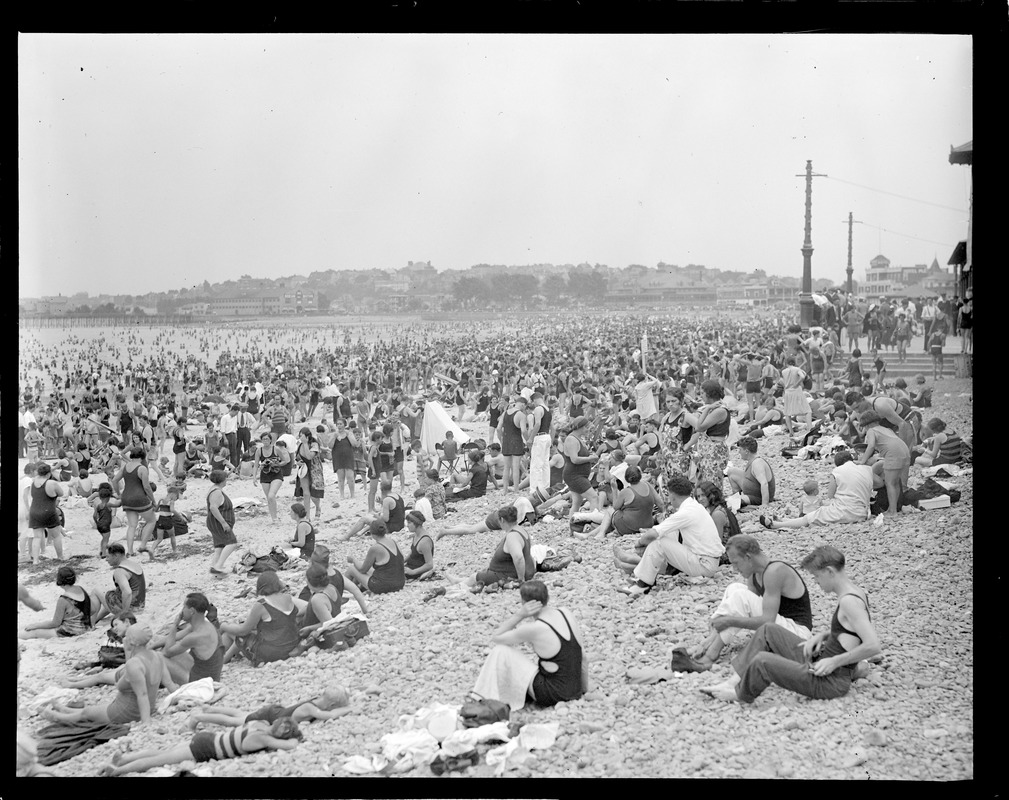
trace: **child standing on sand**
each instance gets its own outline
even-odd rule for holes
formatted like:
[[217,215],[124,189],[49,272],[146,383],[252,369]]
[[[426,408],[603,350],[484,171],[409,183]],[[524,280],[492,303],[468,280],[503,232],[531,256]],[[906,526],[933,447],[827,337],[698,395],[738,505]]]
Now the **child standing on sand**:
[[941,329],[934,329],[929,336],[929,351],[932,357],[933,365],[933,379],[943,379],[943,373],[944,362],[943,353],[943,342],[945,335]]

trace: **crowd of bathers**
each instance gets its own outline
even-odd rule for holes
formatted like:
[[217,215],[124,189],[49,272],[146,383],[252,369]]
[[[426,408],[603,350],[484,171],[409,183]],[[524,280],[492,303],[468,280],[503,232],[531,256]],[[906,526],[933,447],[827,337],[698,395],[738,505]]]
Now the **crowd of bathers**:
[[[477,592],[512,585],[522,588],[522,608],[500,626],[474,692],[519,707],[529,698],[544,706],[583,695],[589,683],[576,615],[550,605],[546,586],[533,577],[548,560],[535,554],[529,527],[547,515],[567,515],[578,537],[637,536],[633,548],[614,545],[614,563],[632,576],[627,595],[648,593],[662,573],[708,578],[729,562],[747,579],[748,595],[728,601],[734,616],[691,654],[674,653],[673,666],[709,670],[729,638],[720,634],[784,618],[809,623],[806,586],[790,566],[769,618],[759,602],[771,577],[757,540],[740,534],[734,509],[766,506],[776,497],[773,469],[759,454],[759,440],[778,428],[797,445],[828,433],[843,441],[821,503],[815,484],[796,519],[759,516],[766,527],[865,521],[874,502],[891,514],[899,512],[910,466],[957,462],[966,443],[940,419],[922,417],[931,397],[923,374],[911,386],[840,347],[843,321],[805,333],[768,314],[737,315],[713,310],[686,316],[618,317],[544,316],[530,330],[503,329],[478,338],[449,323],[422,330],[389,328],[357,339],[338,329],[281,333],[249,328],[157,332],[154,352],[130,329],[125,342],[64,340],[60,356],[30,339],[21,356],[36,378],[21,385],[18,445],[27,462],[19,502],[20,552],[37,565],[50,545],[62,560],[62,497],[73,494],[87,498],[114,586],[104,594],[79,587],[72,567],[59,570],[60,600],[52,621],[21,635],[78,636],[108,615],[124,649],[125,666],[106,681],[118,685],[117,706],[51,712],[61,721],[148,720],[159,687],[211,676],[237,657],[257,663],[296,656],[324,640],[349,595],[366,614],[370,598],[436,576],[435,544],[440,537],[500,530],[501,540],[486,569],[468,577],[441,572],[451,587]],[[214,542],[209,572],[223,575],[238,543],[228,481],[252,478],[261,485],[272,523],[280,523],[279,491],[293,477],[291,554],[307,565],[303,595],[293,598],[266,556],[242,559],[240,568],[259,572],[254,605],[241,623],[222,622],[203,593],[191,593],[165,637],[123,636],[147,601],[142,553],[155,562],[165,535],[175,553],[175,527],[188,521],[174,508],[190,477],[209,477],[206,523]],[[115,774],[192,757],[202,761],[287,745],[298,729],[235,710],[239,734],[134,758],[108,769]],[[329,549],[316,540],[328,469],[336,476],[341,498],[367,490],[367,511],[338,538],[367,533],[369,549],[342,573],[329,563]],[[841,659],[849,673],[878,650],[866,612],[838,605],[849,641],[832,629],[825,658]],[[421,446],[420,433],[428,402],[439,403],[457,421],[487,421],[490,435],[458,443],[449,429],[431,452]],[[761,679],[746,677],[749,661],[783,646],[780,632],[767,631],[739,671],[748,701],[772,681],[804,693],[823,691],[823,684],[764,671]],[[504,492],[506,503],[476,524],[443,525],[447,508],[484,496],[489,485]],[[827,591],[850,589],[840,552],[819,547],[807,564]],[[172,677],[170,664],[146,652],[170,657],[190,653],[191,673]],[[121,508],[127,519],[125,544],[109,540]],[[407,459],[416,460],[416,490],[405,498]],[[528,641],[539,656],[538,667],[513,649]],[[412,536],[406,555],[391,535],[406,528]],[[737,446],[744,468],[729,467],[730,442]],[[820,661],[822,640],[805,655]],[[788,634],[809,638],[811,623]],[[849,684],[831,679],[833,697]],[[212,365],[197,354],[218,353]]]

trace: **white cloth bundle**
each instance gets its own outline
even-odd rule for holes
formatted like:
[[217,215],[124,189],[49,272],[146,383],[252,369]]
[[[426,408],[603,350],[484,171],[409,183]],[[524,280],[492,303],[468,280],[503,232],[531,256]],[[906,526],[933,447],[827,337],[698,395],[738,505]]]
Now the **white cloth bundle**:
[[533,749],[546,749],[554,745],[559,727],[559,722],[538,724],[531,723],[524,726],[517,737],[500,746],[489,751],[486,755],[486,764],[495,767],[495,774],[499,776],[507,769],[515,768],[526,760]]
[[158,705],[158,712],[163,715],[171,705],[185,701],[196,703],[206,702],[212,699],[215,692],[212,677],[206,677],[192,682],[184,684],[164,698]]

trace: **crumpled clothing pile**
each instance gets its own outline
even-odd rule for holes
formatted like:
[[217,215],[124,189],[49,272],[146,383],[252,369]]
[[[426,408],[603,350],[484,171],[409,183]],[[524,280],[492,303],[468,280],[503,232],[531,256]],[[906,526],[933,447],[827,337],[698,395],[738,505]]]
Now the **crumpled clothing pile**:
[[351,757],[344,765],[344,770],[353,774],[385,774],[406,772],[416,767],[429,765],[438,755],[448,758],[472,751],[478,744],[490,741],[500,741],[506,743],[489,751],[486,756],[488,764],[496,767],[495,774],[500,775],[507,769],[513,769],[526,760],[531,750],[551,747],[555,742],[559,723],[526,724],[513,740],[509,734],[509,723],[505,721],[469,728],[464,727],[458,717],[461,706],[432,703],[411,714],[399,716],[398,730],[381,737],[382,753],[368,757],[359,755]]
[[181,685],[178,689],[166,696],[158,705],[158,714],[165,714],[174,703],[184,707],[207,702],[211,700],[215,694],[213,678],[206,677],[192,682]]
[[506,743],[489,751],[486,755],[486,764],[495,767],[495,775],[500,776],[507,770],[514,769],[526,761],[534,749],[547,749],[555,743],[559,726],[558,721],[548,723],[529,723],[522,728],[517,736]]
[[72,700],[76,697],[79,690],[75,688],[50,685],[30,699],[24,703],[24,707],[31,713],[35,713],[54,702],[62,702]]
[[847,444],[839,435],[827,435],[821,437],[814,442],[799,449],[795,456],[796,460],[812,459],[818,456],[824,460],[832,458],[837,451],[843,449],[847,449]]

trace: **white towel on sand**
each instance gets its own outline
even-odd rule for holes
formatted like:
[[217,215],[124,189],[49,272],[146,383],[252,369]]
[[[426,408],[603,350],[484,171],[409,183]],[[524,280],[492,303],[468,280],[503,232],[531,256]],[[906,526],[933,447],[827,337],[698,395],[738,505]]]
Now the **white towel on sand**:
[[496,645],[490,652],[482,667],[473,690],[479,696],[508,703],[512,711],[520,710],[525,704],[527,699],[527,691],[538,669],[536,664],[515,648],[504,645]]

